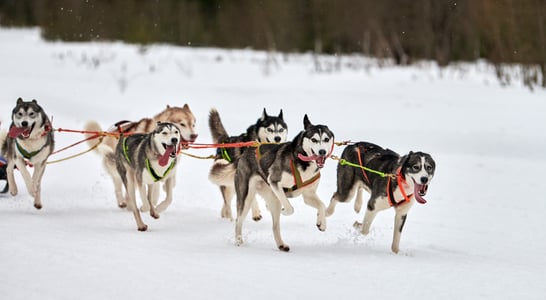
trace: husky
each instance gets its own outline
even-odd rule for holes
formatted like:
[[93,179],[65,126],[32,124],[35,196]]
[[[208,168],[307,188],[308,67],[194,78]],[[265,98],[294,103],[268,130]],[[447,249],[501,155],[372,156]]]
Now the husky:
[[[120,121],[110,128],[108,132],[115,132],[120,134],[135,133],[148,133],[153,131],[158,122],[168,122],[173,123],[178,126],[181,134],[181,140],[182,146],[195,141],[199,135],[196,132],[196,120],[187,103],[182,107],[171,106],[167,105],[163,111],[151,118],[144,118],[139,121],[134,122],[126,121]],[[114,152],[118,142],[117,138],[110,136],[101,137],[97,148],[97,140],[88,140],[89,147],[94,147],[103,158],[103,166],[112,179],[114,184],[117,205],[121,208],[125,208],[127,204],[122,188],[122,181],[116,169],[116,164],[112,156],[107,154]],[[87,132],[102,132],[101,126],[95,121],[89,121],[84,127]],[[147,201],[143,201],[141,209],[144,212],[149,210]],[[157,208],[160,213],[169,206],[167,204]],[[95,134],[90,133],[86,135],[89,138]]]
[[[362,223],[355,222],[355,228],[359,229],[362,234],[367,235],[376,214],[380,211],[393,207],[395,211],[394,233],[391,248],[392,252],[398,253],[401,234],[407,218],[407,214],[415,201],[421,204],[426,204],[425,196],[435,171],[435,162],[429,154],[421,152],[410,152],[406,155],[401,156],[393,151],[368,142],[361,142],[347,146],[344,150],[337,168],[337,189],[334,193],[327,209],[327,216],[331,216],[335,212],[335,207],[338,202],[349,202],[356,195],[354,210],[359,213],[362,206],[362,189],[371,194],[367,204],[367,209]],[[343,163],[343,161],[391,175],[382,176],[359,167],[354,167]]]
[[[223,125],[219,113],[215,108],[211,110],[209,116],[209,126],[214,144],[256,141],[264,143],[282,143],[287,141],[288,128],[283,118],[283,112],[281,109],[278,116],[274,116],[268,115],[265,107],[262,114],[255,124],[248,127],[246,132],[238,136],[229,136]],[[215,160],[209,174],[209,180],[219,186],[224,202],[221,212],[221,217],[229,220],[233,220],[231,206],[231,201],[235,193],[234,186],[235,166],[233,162],[240,157],[243,151],[248,148],[218,148]],[[254,221],[259,221],[262,217],[257,202],[252,205],[253,217]]]
[[260,194],[265,200],[272,217],[274,238],[279,251],[289,251],[290,247],[282,240],[280,232],[280,214],[289,215],[293,214],[294,210],[288,199],[302,195],[306,204],[317,209],[317,220],[316,225],[320,231],[326,230],[325,206],[318,196],[316,192],[319,183],[320,171],[326,160],[331,155],[334,144],[334,134],[326,125],[313,125],[306,114],[303,119],[304,129],[292,141],[280,144],[267,144],[245,151],[236,163],[235,186],[237,201],[237,212],[235,236],[237,246],[243,244],[242,231],[243,222],[251,205],[255,200],[255,193]]
[[[50,120],[46,113],[36,100],[28,101],[18,98],[15,106],[12,112],[12,121],[7,136],[3,137],[2,152],[7,161],[6,167],[6,171],[9,193],[14,196],[18,194],[18,190],[14,176],[14,169],[17,168],[21,173],[29,193],[34,199],[34,206],[37,210],[42,208],[41,193],[41,183],[46,167],[46,161],[53,151],[54,147],[54,136]],[[27,163],[34,166],[34,171],[31,176],[27,168]]]
[[172,191],[174,184],[175,169],[177,161],[177,154],[180,143],[180,132],[178,127],[172,123],[164,122],[158,122],[157,126],[151,133],[145,134],[133,134],[125,137],[121,137],[116,147],[114,155],[118,174],[126,190],[128,204],[128,208],[132,210],[136,221],[138,230],[143,231],[147,231],[147,226],[142,220],[139,209],[137,207],[136,202],[135,191],[138,190],[143,194],[147,185],[148,193],[147,200],[150,210],[150,215],[155,219],[159,218],[159,214],[156,210],[155,205],[158,199],[152,199],[158,194],[153,191],[158,188],[158,183],[163,181],[167,195],[167,199],[172,199]]

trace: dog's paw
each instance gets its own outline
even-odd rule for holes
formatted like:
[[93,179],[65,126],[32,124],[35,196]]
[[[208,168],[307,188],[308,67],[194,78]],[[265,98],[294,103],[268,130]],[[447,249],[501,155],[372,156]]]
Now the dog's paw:
[[260,221],[262,219],[262,215],[260,214],[256,216],[253,216],[252,219],[256,222]]
[[143,226],[138,226],[138,231],[145,232],[143,231],[147,231],[148,227],[146,224],[141,225]]
[[391,246],[391,251],[396,254],[400,253],[399,252],[399,247],[394,245]]
[[282,244],[278,246],[278,248],[279,250],[284,252],[288,252],[290,251],[290,247],[288,245]]
[[289,216],[293,214],[294,212],[294,210],[292,206],[288,206],[290,207],[283,207],[281,211],[282,214],[286,216]]
[[123,209],[127,207],[127,204],[125,203],[118,203],[118,207],[122,209]]
[[228,207],[224,206],[222,209],[221,213],[221,217],[230,221],[232,221],[233,220],[232,213],[231,209]]
[[318,230],[323,232],[325,231],[327,226],[326,225],[326,221],[325,219],[321,221],[318,221],[316,225],[318,229]]
[[235,245],[238,246],[242,246],[244,244],[242,236],[237,236],[236,238]]
[[160,214],[156,212],[150,212],[150,216],[155,219],[159,219],[160,218]]
[[353,228],[356,230],[361,230],[362,228],[362,223],[361,223],[357,221],[356,220],[353,224]]
[[42,209],[42,204],[40,203],[36,203],[35,202],[34,207],[39,210]]

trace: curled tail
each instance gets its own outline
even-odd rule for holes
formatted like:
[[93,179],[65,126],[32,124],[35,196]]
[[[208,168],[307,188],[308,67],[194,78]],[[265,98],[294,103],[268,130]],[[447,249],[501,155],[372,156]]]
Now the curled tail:
[[[101,138],[96,138],[87,140],[87,144],[91,147],[95,147],[99,143],[95,150],[103,156],[114,153],[117,142],[117,138],[109,136],[105,136]],[[89,121],[85,124],[84,129],[85,131],[94,132],[101,132],[103,131],[99,124],[95,121]],[[97,134],[93,133],[86,133],[84,137],[89,138]]]
[[209,126],[211,134],[212,139],[214,143],[218,143],[226,140],[230,137],[229,136],[226,130],[223,125],[219,114],[217,110],[213,108],[211,110],[209,114]]

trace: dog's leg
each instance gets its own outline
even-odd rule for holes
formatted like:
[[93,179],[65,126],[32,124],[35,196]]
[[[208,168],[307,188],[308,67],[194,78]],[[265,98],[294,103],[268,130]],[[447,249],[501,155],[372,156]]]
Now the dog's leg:
[[261,196],[263,197],[270,212],[272,217],[274,239],[279,250],[286,252],[290,251],[290,247],[282,239],[280,231],[280,216],[282,207],[281,203],[274,193],[269,188],[264,188],[261,192]]
[[43,176],[45,172],[46,164],[45,160],[44,162],[39,163],[35,164],[34,168],[34,172],[32,176],[32,184],[34,188],[34,206],[37,210],[42,208],[41,195],[41,181]]
[[261,220],[262,218],[262,217],[258,201],[257,200],[255,196],[254,199],[252,201],[252,212],[253,220],[257,222]]
[[135,193],[137,187],[135,186],[136,180],[132,177],[134,177],[132,174],[128,176],[127,181],[126,189],[127,195],[127,204],[129,209],[133,211],[134,217],[137,224],[137,229],[140,231],[145,231],[147,230],[147,226],[143,221],[141,217],[140,212],[137,206]]
[[139,189],[139,193],[142,204],[140,208],[141,213],[142,212],[148,212],[150,211],[150,207],[154,204],[150,204],[152,200],[153,194],[152,196],[153,188],[154,187],[150,187],[154,184],[145,185],[143,184]]
[[227,219],[231,221],[233,220],[232,213],[231,205],[231,201],[235,193],[235,191],[233,187],[221,185],[220,189],[224,202],[221,212],[221,217]]
[[357,192],[356,199],[354,205],[354,209],[357,214],[360,213],[362,206],[363,201],[362,198],[362,193],[363,189],[359,187],[357,188]]
[[10,159],[7,164],[6,169],[7,177],[8,181],[9,191],[12,196],[16,196],[18,193],[18,189],[15,180],[14,176],[15,160],[17,159]]
[[[249,203],[253,199],[247,195],[242,201],[245,203],[241,204],[238,203],[238,207],[241,205],[243,206],[241,210],[238,208],[237,212],[236,224],[235,233],[236,245],[240,247],[243,243],[242,230],[243,223],[248,213],[251,206]],[[241,200],[237,199],[238,202]]]
[[106,157],[103,160],[103,164],[105,169],[112,179],[113,180],[116,199],[117,201],[118,207],[123,208],[127,207],[127,195],[123,195],[123,183],[121,178],[115,167],[115,163],[110,158]]
[[[165,211],[172,202],[173,200],[173,192],[175,181],[175,176],[172,176],[167,179],[166,179],[163,187],[166,194],[165,200],[163,201],[158,205],[157,204],[156,210],[159,214]],[[159,195],[156,196],[159,197]]]
[[388,201],[386,197],[379,197],[372,195],[369,199],[366,212],[364,216],[363,224],[355,223],[355,228],[360,227],[360,231],[363,235],[367,235],[374,220],[378,212],[382,210],[386,209],[390,207]]
[[410,202],[409,204],[406,204],[396,207],[394,230],[393,235],[393,239],[391,247],[391,249],[393,253],[398,253],[399,251],[399,247],[401,236],[401,234],[407,218],[407,214],[411,206]]
[[[331,216],[335,211],[336,205],[340,202],[347,202],[351,200],[354,196],[356,191],[360,189],[358,183],[355,183],[349,188],[343,186],[347,183],[342,182],[338,182],[338,186],[337,191],[333,194],[328,207],[326,211],[326,216]],[[357,196],[357,202],[358,200],[358,194]],[[356,202],[355,205],[356,207]]]
[[32,178],[26,166],[25,162],[21,159],[15,159],[15,164],[20,173],[24,180],[28,192],[33,198],[35,195],[35,189],[32,180]]
[[255,197],[256,192],[255,187],[256,183],[256,179],[248,176],[241,171],[241,174],[237,173],[235,180],[235,184],[237,207],[237,216],[236,220],[235,233],[236,245],[239,246],[243,244],[242,230],[242,226],[251,206],[251,202]]
[[150,212],[150,216],[154,218],[154,219],[158,219],[160,216],[155,207],[154,203],[157,203],[157,199],[153,198],[157,195],[160,188],[160,183],[155,183],[153,184],[146,185],[148,186],[148,191],[146,201],[148,205]]
[[310,191],[305,191],[303,194],[304,203],[308,205],[317,209],[317,220],[316,224],[317,228],[321,231],[325,231],[326,229],[326,219],[325,206],[316,193],[316,190],[308,190]]
[[270,178],[269,182],[271,189],[275,195],[280,201],[282,206],[281,213],[286,216],[292,215],[294,213],[294,209],[293,207],[286,196],[282,188],[279,184],[278,182],[272,182]]

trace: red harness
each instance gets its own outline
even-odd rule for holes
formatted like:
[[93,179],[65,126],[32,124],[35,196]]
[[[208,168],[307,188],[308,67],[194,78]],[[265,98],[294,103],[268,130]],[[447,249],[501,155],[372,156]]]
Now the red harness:
[[396,200],[394,196],[394,191],[391,191],[391,177],[388,178],[386,190],[388,199],[390,206],[398,206],[407,203],[409,203],[413,194],[407,195],[403,187],[403,184],[406,184],[406,181],[403,177],[402,179],[401,168],[398,168],[396,172],[396,176],[398,187],[400,191],[404,198],[404,199],[399,202],[396,202]]

